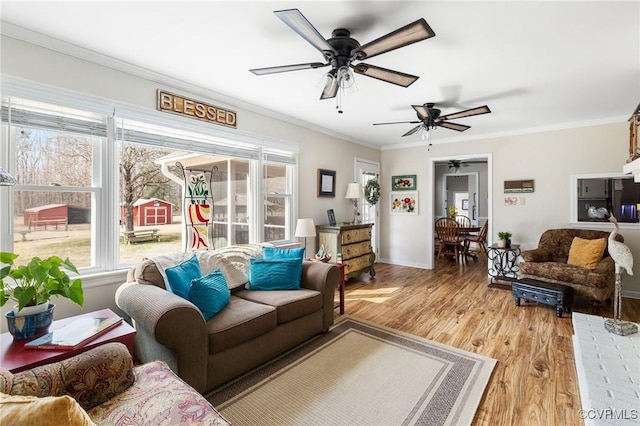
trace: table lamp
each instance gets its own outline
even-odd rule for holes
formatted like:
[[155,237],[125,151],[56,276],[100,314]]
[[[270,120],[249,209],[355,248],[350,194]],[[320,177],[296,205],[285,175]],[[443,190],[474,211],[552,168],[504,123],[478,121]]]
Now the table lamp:
[[347,190],[345,198],[350,200],[352,202],[354,211],[354,219],[352,223],[360,223],[359,216],[358,204],[358,200],[364,197],[364,193],[363,188],[361,184],[356,182],[348,184]]
[[304,237],[304,256],[306,259],[306,249],[307,245],[306,238],[309,237],[315,237],[316,235],[315,226],[314,222],[312,218],[301,218],[303,219],[298,219],[295,231],[295,237]]

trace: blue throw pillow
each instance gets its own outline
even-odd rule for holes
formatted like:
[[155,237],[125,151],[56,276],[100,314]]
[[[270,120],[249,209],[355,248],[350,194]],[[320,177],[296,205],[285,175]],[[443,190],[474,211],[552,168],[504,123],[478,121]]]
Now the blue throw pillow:
[[208,275],[192,280],[189,292],[189,299],[193,304],[199,308],[203,315],[206,322],[213,317],[225,307],[229,303],[230,297],[230,293],[224,276],[220,269],[216,269]]
[[300,289],[302,270],[302,259],[261,259],[255,258],[250,260],[249,281],[248,290],[295,290]]
[[167,277],[168,290],[173,293],[185,299],[189,300],[188,295],[192,280],[201,277],[202,275],[199,263],[197,258],[195,255],[175,266],[165,269],[165,273]]
[[302,259],[304,254],[304,247],[298,248],[283,248],[263,247],[263,259]]

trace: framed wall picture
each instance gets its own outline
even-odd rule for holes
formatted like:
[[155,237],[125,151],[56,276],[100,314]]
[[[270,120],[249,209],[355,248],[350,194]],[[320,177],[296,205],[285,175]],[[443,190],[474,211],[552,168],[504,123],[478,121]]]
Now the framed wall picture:
[[392,191],[390,194],[390,205],[389,214],[418,215],[418,191],[403,192]]
[[396,176],[392,176],[392,190],[395,191],[411,190],[416,191],[417,187],[416,175],[400,175]]
[[329,225],[331,226],[335,226],[336,225],[336,221],[334,211],[333,209],[328,209],[327,212]]
[[336,172],[334,171],[322,169],[318,169],[318,197],[335,197],[335,190],[336,182],[335,184]]
[[463,199],[461,205],[461,209],[464,210],[469,210],[469,200],[467,199]]

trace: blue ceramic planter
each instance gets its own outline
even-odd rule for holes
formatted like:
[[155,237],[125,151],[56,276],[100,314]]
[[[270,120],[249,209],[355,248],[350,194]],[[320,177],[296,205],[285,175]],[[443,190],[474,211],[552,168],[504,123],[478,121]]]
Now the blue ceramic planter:
[[36,314],[23,316],[16,316],[13,311],[6,313],[5,316],[7,318],[8,330],[15,340],[24,340],[29,339],[43,335],[47,333],[53,319],[54,304],[50,304],[47,310]]

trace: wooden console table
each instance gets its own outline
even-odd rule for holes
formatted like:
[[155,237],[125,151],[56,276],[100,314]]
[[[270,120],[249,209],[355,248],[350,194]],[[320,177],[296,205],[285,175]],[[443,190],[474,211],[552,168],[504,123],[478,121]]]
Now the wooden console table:
[[371,277],[375,277],[374,263],[375,257],[372,249],[371,242],[372,230],[373,224],[369,223],[363,224],[321,225],[316,226],[317,240],[317,249],[323,244],[326,251],[331,257],[331,261],[344,264],[344,279],[347,280],[352,277],[357,277],[365,272],[369,272]]

